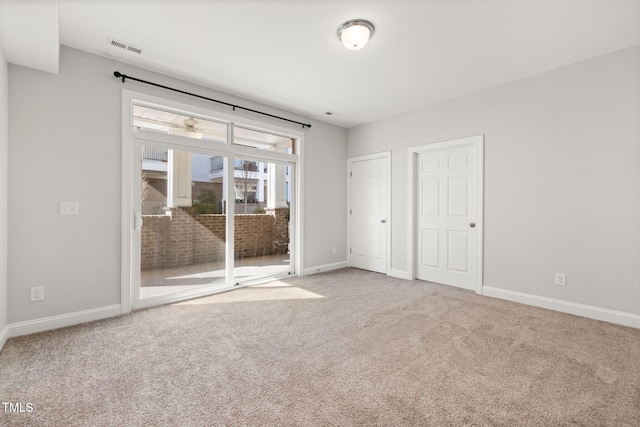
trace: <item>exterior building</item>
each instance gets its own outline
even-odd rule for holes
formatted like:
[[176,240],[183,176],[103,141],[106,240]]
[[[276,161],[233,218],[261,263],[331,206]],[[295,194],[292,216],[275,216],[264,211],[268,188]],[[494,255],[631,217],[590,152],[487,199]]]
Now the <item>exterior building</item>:
[[[264,162],[243,161],[237,158],[234,162],[234,194],[230,197],[225,197],[223,184],[224,168],[223,157],[191,153],[192,188],[191,197],[194,202],[203,189],[209,189],[214,191],[219,202],[224,206],[227,200],[231,200],[235,203],[249,206],[239,206],[235,207],[235,213],[254,213],[255,208],[263,208],[267,206],[268,200],[268,172],[269,164]],[[152,147],[145,147],[143,154],[142,166],[144,183],[142,203],[142,211],[144,215],[153,215],[162,214],[162,209],[167,206],[168,150]],[[286,167],[286,201],[289,202],[289,184],[290,170]]]

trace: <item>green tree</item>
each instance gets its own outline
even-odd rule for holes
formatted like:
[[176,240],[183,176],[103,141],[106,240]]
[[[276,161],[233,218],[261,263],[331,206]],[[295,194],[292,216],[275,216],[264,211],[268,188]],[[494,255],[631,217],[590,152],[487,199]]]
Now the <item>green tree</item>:
[[202,188],[193,203],[193,207],[195,208],[196,214],[212,214],[216,213],[217,201],[217,196],[214,190],[210,188]]

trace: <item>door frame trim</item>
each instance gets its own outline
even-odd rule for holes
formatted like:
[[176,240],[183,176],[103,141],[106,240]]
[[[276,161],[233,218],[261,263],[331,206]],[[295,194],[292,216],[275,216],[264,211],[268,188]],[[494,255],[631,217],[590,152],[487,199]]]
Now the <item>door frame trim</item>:
[[475,147],[476,161],[476,209],[477,217],[475,221],[477,225],[476,263],[475,292],[482,295],[483,281],[483,236],[484,224],[483,220],[484,192],[484,134],[466,137],[430,143],[408,148],[408,191],[409,207],[407,211],[407,255],[409,276],[410,280],[416,280],[416,269],[417,239],[414,233],[416,228],[417,190],[416,182],[417,176],[417,156],[421,153],[465,146]]
[[[133,159],[132,149],[134,142],[132,114],[134,101],[148,105],[178,111],[191,112],[218,122],[242,126],[249,129],[268,132],[296,139],[294,158],[284,156],[274,152],[261,152],[259,157],[268,157],[276,162],[294,163],[293,188],[294,209],[290,212],[294,237],[291,241],[294,253],[293,266],[293,274],[301,277],[304,257],[304,237],[302,232],[304,225],[304,172],[303,168],[304,148],[304,132],[299,131],[218,111],[211,108],[204,108],[196,104],[187,104],[172,98],[166,98],[122,88],[122,129],[121,152],[122,170],[121,203],[121,297],[120,314],[126,314],[143,306],[134,306],[132,279],[132,256],[134,215],[132,202],[134,177],[132,165]],[[255,150],[241,147],[227,148],[223,143],[214,148],[227,156],[237,154],[256,157]],[[192,294],[181,296],[172,301],[166,300],[163,304],[226,291],[226,289],[205,292],[201,295]],[[169,142],[182,137],[157,134],[153,139],[165,139]],[[199,149],[203,146],[196,139],[187,139],[191,148]],[[237,288],[249,285],[234,286],[233,290]],[[233,253],[233,247],[226,251]],[[142,138],[146,132],[140,132]]]
[[348,252],[351,247],[351,216],[349,211],[351,206],[352,197],[351,196],[351,188],[350,173],[353,162],[379,159],[385,159],[387,168],[386,187],[386,221],[385,225],[386,241],[386,257],[385,274],[389,276],[391,269],[391,225],[392,221],[391,196],[391,179],[392,175],[391,164],[392,151],[381,152],[365,155],[350,157],[347,160],[347,168],[346,172],[347,176],[347,229],[347,266],[351,268],[351,254]]

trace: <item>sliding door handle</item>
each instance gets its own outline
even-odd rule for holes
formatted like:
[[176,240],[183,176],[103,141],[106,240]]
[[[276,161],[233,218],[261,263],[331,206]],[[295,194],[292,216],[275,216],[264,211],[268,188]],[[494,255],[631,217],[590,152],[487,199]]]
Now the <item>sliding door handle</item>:
[[137,232],[141,231],[143,224],[143,219],[142,215],[138,212],[135,212],[134,215],[134,228]]

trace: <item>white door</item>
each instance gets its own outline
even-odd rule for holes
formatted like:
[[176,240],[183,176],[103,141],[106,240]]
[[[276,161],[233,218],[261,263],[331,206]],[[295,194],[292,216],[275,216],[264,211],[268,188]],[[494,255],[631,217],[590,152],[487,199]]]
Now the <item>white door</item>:
[[476,148],[472,144],[451,148],[445,148],[435,151],[419,152],[417,160],[417,196],[417,260],[416,277],[420,279],[474,290],[476,286],[478,232],[479,228],[477,207]]
[[387,274],[387,163],[388,159],[384,157],[352,162],[350,170],[350,238],[349,261],[350,266]]

